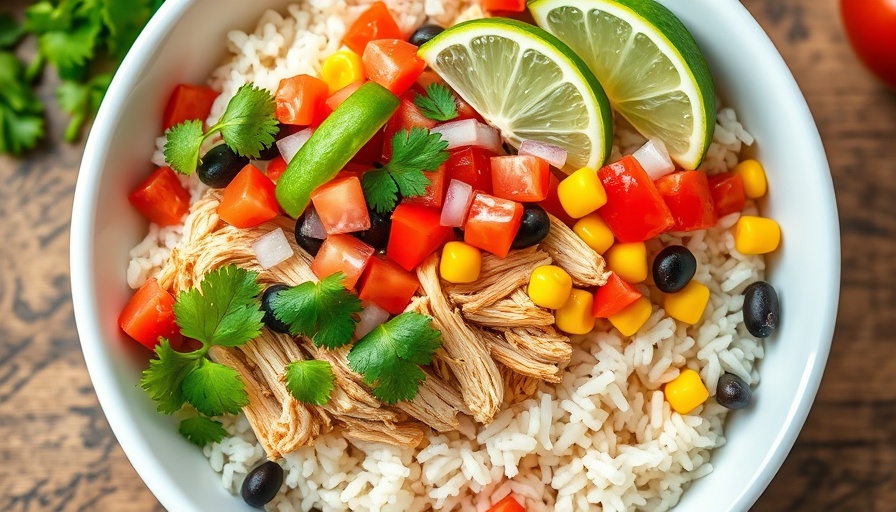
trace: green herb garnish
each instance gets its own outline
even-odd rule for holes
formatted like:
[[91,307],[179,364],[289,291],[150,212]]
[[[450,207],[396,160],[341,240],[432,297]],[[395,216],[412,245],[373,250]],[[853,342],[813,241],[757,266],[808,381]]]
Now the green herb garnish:
[[344,275],[340,271],[323,279],[318,283],[308,282],[279,292],[272,300],[275,318],[290,326],[291,335],[303,335],[309,337],[316,346],[334,349],[350,343],[357,321],[353,315],[360,312],[362,308],[360,299],[343,287]]
[[442,84],[436,83],[431,83],[426,90],[427,95],[415,94],[414,103],[421,111],[423,115],[430,119],[442,122],[452,120],[458,116],[454,95],[448,87]]
[[218,442],[228,435],[221,422],[201,416],[184,419],[180,422],[178,430],[181,434],[191,442],[201,447],[213,442]]
[[313,360],[305,360],[303,361],[295,361],[286,366],[284,374],[284,382],[286,387],[295,399],[303,403],[317,405],[323,405],[327,403],[334,388],[335,375],[333,374],[331,364],[325,361]]

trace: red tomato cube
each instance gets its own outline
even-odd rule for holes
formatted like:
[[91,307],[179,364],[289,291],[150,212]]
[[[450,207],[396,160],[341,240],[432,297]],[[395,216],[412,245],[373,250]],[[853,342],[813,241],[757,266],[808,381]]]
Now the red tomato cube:
[[346,46],[360,56],[370,41],[378,39],[402,39],[403,35],[385,3],[379,1],[374,3],[363,13],[358,18],[347,31],[342,41]]
[[282,156],[277,156],[269,162],[266,170],[266,174],[270,180],[272,180],[275,184],[286,170],[287,164]]
[[[436,126],[437,122],[423,115],[422,111],[413,103],[414,91],[409,91],[402,96],[399,108],[387,122],[384,130],[383,159],[387,160],[391,159],[392,153],[392,141],[395,134],[404,131],[410,132],[414,128],[424,128],[428,130]],[[402,135],[407,137],[407,133]]]
[[219,93],[207,87],[185,84],[176,86],[166,105],[163,116],[163,129],[166,130],[185,121],[197,119],[204,123],[208,117],[214,102]]
[[474,190],[490,194],[492,190],[491,159],[494,155],[491,151],[475,146],[469,146],[450,151],[450,155],[446,163],[448,181],[456,179],[472,186]]
[[607,318],[618,313],[643,296],[633,285],[628,283],[622,279],[615,273],[611,273],[606,284],[598,288],[595,293],[593,309],[593,316],[600,318]]
[[425,172],[424,175],[430,180],[430,184],[423,195],[405,198],[405,202],[413,204],[418,204],[429,207],[440,208],[443,206],[446,192],[446,183],[445,179],[446,173],[446,168],[444,164],[431,172]]
[[370,219],[360,180],[357,176],[345,175],[336,178],[317,188],[311,195],[311,200],[318,215],[324,227],[328,234],[348,233],[366,230],[370,228]]
[[522,202],[537,202],[546,199],[548,195],[551,173],[548,162],[540,158],[529,155],[512,155],[508,156],[495,156],[491,158],[492,191],[495,196],[505,199]]
[[741,176],[731,173],[723,173],[712,176],[708,178],[708,184],[716,213],[720,218],[736,212],[740,212],[744,209],[746,202],[746,198],[743,182]]
[[182,185],[175,173],[169,167],[160,167],[136,187],[129,196],[129,201],[141,214],[155,224],[166,226],[178,224],[189,209],[190,194]]
[[358,283],[359,298],[364,301],[370,302],[392,314],[402,313],[409,303],[419,287],[419,283],[415,275],[406,271],[390,260],[378,257],[372,257]]
[[401,95],[411,87],[422,72],[425,67],[425,62],[417,56],[417,47],[401,39],[381,39],[369,42],[363,52],[362,61],[366,75],[373,81],[378,83],[396,95]]
[[517,202],[492,196],[484,193],[477,193],[473,201],[464,228],[464,241],[469,244],[492,253],[501,258],[506,257],[522,222],[523,210],[523,205]]
[[526,512],[526,510],[512,495],[508,495],[490,508],[487,512]]
[[482,0],[482,8],[488,11],[525,12],[526,0]]
[[256,226],[273,219],[281,212],[275,194],[275,184],[251,163],[244,167],[224,190],[217,211],[219,217],[224,221],[238,228],[247,228]]
[[321,114],[328,95],[328,87],[326,83],[318,78],[307,75],[298,75],[280,81],[275,97],[276,105],[276,117],[280,123],[295,125],[310,125],[317,120],[321,120]]
[[635,158],[630,155],[616,162],[602,168],[597,172],[607,194],[607,202],[598,211],[618,241],[625,243],[645,241],[671,228],[674,223],[671,213],[653,182]]
[[559,199],[558,188],[560,181],[553,173],[550,174],[549,181],[548,195],[544,200],[538,203],[546,211],[564,223],[569,226],[572,226],[578,221],[570,216],[563,207]]
[[354,288],[371,258],[375,252],[374,248],[351,235],[343,234],[329,235],[324,241],[318,253],[312,262],[311,267],[312,271],[320,280],[337,272],[342,272],[344,276],[343,285],[350,290]]
[[335,110],[341,103],[363,85],[363,82],[354,82],[333,93],[325,102],[326,106],[331,110]]
[[415,268],[440,247],[453,232],[452,228],[440,225],[440,210],[406,202],[398,205],[392,215],[392,226],[387,247],[387,256],[407,271],[411,271]]
[[119,319],[119,325],[124,332],[150,350],[154,350],[159,341],[159,337],[163,337],[176,344],[181,340],[181,335],[175,319],[174,308],[175,298],[165,290],[161,288],[156,279],[152,278],[147,281],[130,299],[121,313]]
[[684,171],[670,174],[657,179],[655,184],[669,209],[674,220],[672,231],[686,232],[710,228],[716,224],[717,218],[706,175],[700,171]]

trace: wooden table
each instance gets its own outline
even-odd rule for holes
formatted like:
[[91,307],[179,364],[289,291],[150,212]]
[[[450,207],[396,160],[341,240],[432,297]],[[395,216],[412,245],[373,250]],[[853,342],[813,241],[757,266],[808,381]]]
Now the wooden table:
[[[828,152],[837,192],[843,233],[843,290],[835,341],[817,402],[788,460],[754,509],[762,511],[847,511],[892,510],[896,501],[896,402],[896,347],[896,198],[896,93],[876,83],[852,56],[841,28],[835,0],[742,0],[777,44],[800,84],[816,118]],[[144,511],[162,509],[123,455],[103,416],[84,366],[73,319],[68,266],[69,222],[73,191],[83,146],[59,144],[65,121],[54,110],[49,119],[50,140],[23,160],[0,159],[0,378],[0,511],[87,510]],[[51,101],[53,80],[41,88],[42,99]],[[13,0],[14,9],[22,10],[26,0]]]

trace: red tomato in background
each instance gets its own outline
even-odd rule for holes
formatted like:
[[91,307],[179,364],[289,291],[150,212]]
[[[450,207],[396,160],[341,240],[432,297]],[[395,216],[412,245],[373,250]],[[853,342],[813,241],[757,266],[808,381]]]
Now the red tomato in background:
[[840,0],[841,14],[847,34],[854,50],[869,69],[889,86],[896,87],[896,0]]

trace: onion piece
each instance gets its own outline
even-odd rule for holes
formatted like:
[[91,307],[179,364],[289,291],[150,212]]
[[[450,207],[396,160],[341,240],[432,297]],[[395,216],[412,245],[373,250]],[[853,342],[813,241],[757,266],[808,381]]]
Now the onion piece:
[[430,130],[431,133],[440,133],[443,139],[449,143],[447,149],[468,146],[478,146],[499,154],[504,154],[500,133],[495,128],[479,122],[474,119],[466,119],[442,124]]
[[252,247],[259,265],[265,269],[271,268],[283,262],[294,255],[294,252],[281,228],[277,228],[259,238],[254,242]]
[[313,133],[314,129],[309,127],[298,132],[287,136],[281,139],[276,142],[279,151],[284,160],[289,163],[295,155],[304,145]]
[[452,179],[449,184],[444,203],[441,211],[440,224],[443,226],[458,227],[462,226],[473,200],[473,190],[472,186],[460,180]]
[[636,151],[633,155],[653,181],[673,172],[675,167],[663,143],[658,140],[650,140]]
[[324,226],[320,218],[313,207],[310,207],[304,217],[300,230],[300,234],[304,237],[322,240],[326,239],[328,235]]
[[518,151],[518,155],[529,155],[538,157],[546,161],[552,166],[558,169],[562,169],[566,163],[567,157],[567,151],[557,146],[538,141],[530,140],[523,140]]
[[362,338],[374,329],[388,320],[390,316],[388,312],[372,303],[364,302],[362,311],[358,315],[359,319],[354,332],[354,337],[357,341]]

